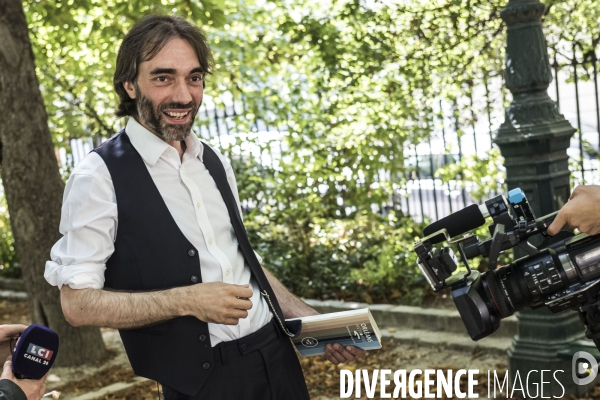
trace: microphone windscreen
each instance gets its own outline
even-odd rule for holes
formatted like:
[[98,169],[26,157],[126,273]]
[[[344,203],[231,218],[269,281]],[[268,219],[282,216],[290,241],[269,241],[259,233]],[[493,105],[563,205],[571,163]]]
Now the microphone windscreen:
[[[424,229],[424,235],[427,236],[445,228],[451,237],[464,233],[479,227],[485,224],[485,218],[481,212],[479,207],[477,204],[473,204],[467,207],[437,221],[431,224]],[[430,239],[431,244],[439,243],[445,240],[444,235],[438,235]]]
[[57,333],[47,327],[37,324],[32,324],[21,334],[12,356],[12,367],[14,373],[26,378],[35,379],[40,379],[49,371],[53,364],[57,355],[59,346],[59,339]]

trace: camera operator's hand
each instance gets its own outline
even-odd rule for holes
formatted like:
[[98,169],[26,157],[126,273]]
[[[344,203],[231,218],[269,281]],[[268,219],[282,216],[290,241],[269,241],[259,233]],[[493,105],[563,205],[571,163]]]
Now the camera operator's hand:
[[[4,360],[11,355],[11,351],[9,347],[11,339],[15,338],[24,331],[27,327],[26,325],[16,324],[10,325],[0,325],[0,360]],[[13,341],[13,345],[17,344],[15,339],[15,341]]]
[[25,394],[28,400],[37,400],[41,399],[44,394],[46,386],[46,375],[41,379],[37,380],[25,379],[17,379],[14,375],[12,369],[12,362],[11,357],[8,357],[4,365],[2,373],[0,379],[6,379],[11,381],[20,387],[20,388]]
[[556,216],[553,222],[548,228],[547,232],[551,235],[555,235],[566,225],[570,228],[577,228],[581,232],[593,235],[600,233],[600,186],[594,185],[583,185],[575,188],[568,202],[564,205]]

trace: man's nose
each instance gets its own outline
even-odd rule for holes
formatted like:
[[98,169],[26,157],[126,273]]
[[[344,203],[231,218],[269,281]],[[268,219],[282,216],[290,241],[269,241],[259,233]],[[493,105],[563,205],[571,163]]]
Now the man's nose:
[[184,79],[176,82],[172,96],[172,101],[175,102],[186,104],[190,103],[193,99],[189,89]]

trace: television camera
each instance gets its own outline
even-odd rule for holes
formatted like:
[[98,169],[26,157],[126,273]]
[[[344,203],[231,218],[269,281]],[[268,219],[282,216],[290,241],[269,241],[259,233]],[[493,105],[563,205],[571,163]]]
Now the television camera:
[[[545,306],[555,313],[570,309],[579,311],[582,321],[586,326],[586,334],[600,349],[600,235],[591,236],[564,231],[552,237],[545,232],[554,219],[556,212],[536,219],[523,191],[518,188],[510,191],[507,198],[501,194],[480,205],[474,204],[437,221],[425,228],[423,238],[415,243],[414,249],[418,256],[418,265],[435,293],[450,287],[452,297],[470,337],[474,340],[484,338],[497,330],[501,320],[526,307],[534,309]],[[526,255],[505,266],[497,266],[501,253],[512,248],[521,248]],[[485,224],[486,218],[492,219],[489,229],[491,237],[482,241],[474,234],[468,232]],[[488,270],[482,273],[471,268],[468,261],[477,257],[488,257]],[[536,247],[528,240],[537,235],[544,239]],[[461,262],[465,268],[457,268]]]

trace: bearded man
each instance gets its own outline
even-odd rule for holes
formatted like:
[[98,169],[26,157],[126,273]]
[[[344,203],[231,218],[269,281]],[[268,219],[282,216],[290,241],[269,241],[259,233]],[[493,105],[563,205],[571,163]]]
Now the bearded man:
[[[189,132],[202,101],[206,75],[212,72],[213,60],[205,37],[199,29],[183,19],[169,16],[150,16],[140,21],[125,37],[119,50],[113,84],[120,100],[116,115],[129,117],[126,128],[92,152],[76,166],[65,188],[60,229],[63,236],[52,249],[45,273],[47,281],[59,287],[64,315],[73,326],[100,326],[118,329],[135,373],[162,383],[164,399],[310,399],[291,340],[298,330],[284,319],[317,314],[314,310],[294,296],[272,275],[262,268],[249,243],[243,227],[235,178],[229,161]],[[365,355],[361,349],[337,346],[327,348],[327,359],[336,364]]]

